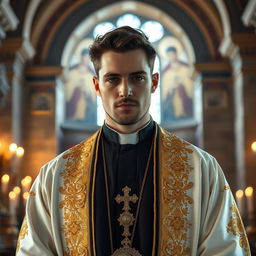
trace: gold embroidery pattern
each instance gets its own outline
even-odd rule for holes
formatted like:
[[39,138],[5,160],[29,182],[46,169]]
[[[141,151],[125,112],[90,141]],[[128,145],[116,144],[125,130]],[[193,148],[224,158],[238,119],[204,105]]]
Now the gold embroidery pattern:
[[230,217],[229,223],[228,223],[227,227],[227,231],[235,236],[238,236],[239,238],[239,244],[241,248],[243,248],[246,254],[246,255],[250,255],[249,251],[249,247],[247,238],[245,232],[241,219],[240,215],[237,208],[235,204],[233,204],[230,208],[232,214]]
[[26,216],[25,216],[21,227],[18,240],[17,244],[17,248],[16,251],[18,252],[20,248],[20,244],[21,240],[23,240],[28,234],[28,227],[27,220]]
[[223,189],[223,192],[227,191],[225,190],[230,190],[230,186],[229,185],[225,185]]
[[162,167],[161,169],[160,180],[162,188],[161,201],[162,199],[160,214],[161,222],[161,226],[160,230],[162,238],[160,247],[161,249],[161,255],[166,256],[172,255],[173,256],[181,256],[190,255],[190,249],[187,245],[187,233],[191,225],[188,218],[189,212],[188,206],[193,203],[193,199],[186,193],[193,187],[193,183],[189,181],[189,178],[192,168],[189,164],[189,155],[194,151],[189,148],[189,144],[170,133],[162,130],[163,134],[161,141],[162,152],[160,154]]
[[36,195],[35,192],[31,191],[29,193],[30,196],[35,196]]
[[61,174],[63,177],[63,187],[59,187],[59,192],[64,196],[64,200],[59,203],[59,207],[64,209],[63,210],[64,225],[62,229],[66,241],[67,249],[64,255],[81,256],[79,255],[89,256],[89,243],[88,224],[89,220],[88,211],[89,211],[88,206],[87,190],[89,181],[89,173],[93,147],[97,134],[95,134],[86,141],[79,144],[70,149],[63,157],[66,161],[65,168]]

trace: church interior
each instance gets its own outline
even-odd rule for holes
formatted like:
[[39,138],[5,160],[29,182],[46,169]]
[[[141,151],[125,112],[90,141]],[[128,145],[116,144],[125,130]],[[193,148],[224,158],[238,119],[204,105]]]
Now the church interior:
[[0,182],[0,255],[14,255],[18,236],[30,187],[43,165],[60,153],[92,135],[104,123],[103,108],[93,88],[92,79],[94,72],[88,57],[88,49],[94,38],[116,27],[128,25],[143,30],[157,51],[155,69],[160,75],[159,89],[152,97],[151,115],[161,126],[213,155],[221,166],[235,198],[246,228],[252,252],[256,254],[256,111],[255,103],[256,95],[256,0],[250,0],[158,0],[128,1],[98,0],[53,0],[1,0],[0,5]]

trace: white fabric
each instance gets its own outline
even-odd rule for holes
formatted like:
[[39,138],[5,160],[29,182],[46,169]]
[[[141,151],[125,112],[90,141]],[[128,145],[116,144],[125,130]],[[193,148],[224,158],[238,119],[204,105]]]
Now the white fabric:
[[[190,195],[193,199],[193,203],[189,212],[189,219],[191,226],[188,233],[187,244],[190,249],[190,255],[195,256],[211,256],[215,255],[222,256],[238,256],[249,255],[241,247],[239,243],[240,237],[227,231],[227,227],[229,223],[232,213],[230,207],[234,202],[232,194],[225,179],[223,172],[215,159],[204,151],[192,145],[189,146],[193,151],[189,160],[189,164],[193,169],[190,179],[194,184],[190,191]],[[28,232],[26,236],[20,240],[20,247],[16,255],[19,256],[38,255],[42,256],[63,255],[66,248],[62,230],[63,220],[63,212],[58,203],[63,200],[63,196],[58,192],[63,183],[61,173],[65,168],[65,161],[62,154],[43,166],[31,189],[35,195],[31,195],[28,200],[26,210],[26,216],[28,224]],[[186,254],[176,254],[180,256]]]

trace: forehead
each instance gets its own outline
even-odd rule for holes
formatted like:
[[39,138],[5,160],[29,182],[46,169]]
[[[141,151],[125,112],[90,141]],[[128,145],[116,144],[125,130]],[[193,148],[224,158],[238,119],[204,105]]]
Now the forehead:
[[100,75],[104,75],[107,73],[113,73],[123,75],[135,72],[141,71],[150,72],[150,69],[145,52],[141,49],[137,49],[135,50],[128,51],[126,52],[122,52],[108,51],[102,54],[101,59],[101,68],[99,69],[99,73]]

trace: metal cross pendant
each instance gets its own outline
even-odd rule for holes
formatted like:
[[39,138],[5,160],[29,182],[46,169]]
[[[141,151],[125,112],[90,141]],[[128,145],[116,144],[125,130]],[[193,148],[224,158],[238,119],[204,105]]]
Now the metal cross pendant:
[[124,205],[123,210],[125,211],[129,211],[130,209],[129,203],[131,202],[136,203],[138,199],[138,197],[134,193],[131,197],[129,194],[131,190],[128,186],[126,186],[121,190],[124,192],[124,196],[122,196],[118,194],[115,199],[117,203],[125,202],[124,203]]
[[128,238],[132,235],[131,234],[129,228],[133,225],[135,220],[133,215],[130,211],[130,202],[136,203],[138,199],[138,197],[134,193],[131,197],[129,194],[131,190],[129,187],[125,186],[122,190],[124,194],[123,196],[122,196],[118,194],[115,199],[117,203],[119,203],[123,202],[124,204],[123,209],[123,213],[119,216],[118,220],[121,226],[125,227],[124,228],[123,234],[124,238],[121,243],[122,244],[124,248],[128,248],[133,249],[129,247],[131,247],[132,243],[131,239]]

